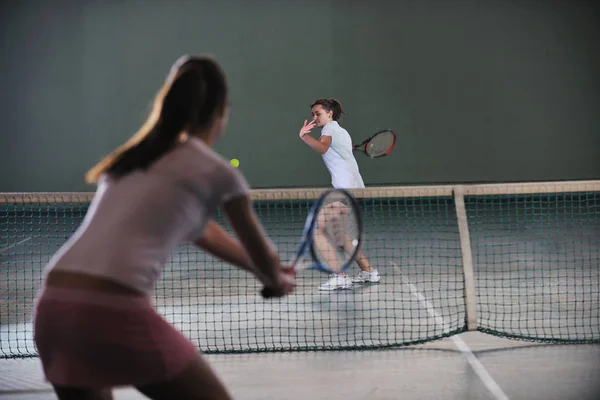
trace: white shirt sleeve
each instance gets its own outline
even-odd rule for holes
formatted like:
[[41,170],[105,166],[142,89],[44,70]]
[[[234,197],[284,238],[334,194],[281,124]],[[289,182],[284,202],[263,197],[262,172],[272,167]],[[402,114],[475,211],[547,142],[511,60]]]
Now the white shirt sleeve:
[[328,136],[332,137],[332,136],[335,131],[335,130],[331,125],[330,123],[322,128],[321,135],[322,136]]

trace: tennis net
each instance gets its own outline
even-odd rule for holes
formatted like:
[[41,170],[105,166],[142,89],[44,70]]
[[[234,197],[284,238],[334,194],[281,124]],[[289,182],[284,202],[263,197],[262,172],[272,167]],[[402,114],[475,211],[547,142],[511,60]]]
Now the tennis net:
[[[261,299],[259,282],[250,275],[190,245],[182,245],[171,257],[153,295],[157,310],[206,353],[374,348],[410,345],[439,339],[470,330],[524,340],[551,342],[600,343],[600,181],[525,184],[387,187],[353,190],[362,206],[365,223],[364,253],[383,278],[376,284],[355,284],[352,289],[325,293],[317,288],[329,278],[316,270],[299,274],[297,291],[284,299]],[[40,287],[43,266],[81,223],[93,194],[89,193],[0,193],[0,358],[36,356],[31,323],[33,300]],[[325,189],[253,190],[254,208],[284,260],[292,259],[310,205]],[[214,218],[231,231],[220,211]],[[350,273],[358,273],[358,265]]]

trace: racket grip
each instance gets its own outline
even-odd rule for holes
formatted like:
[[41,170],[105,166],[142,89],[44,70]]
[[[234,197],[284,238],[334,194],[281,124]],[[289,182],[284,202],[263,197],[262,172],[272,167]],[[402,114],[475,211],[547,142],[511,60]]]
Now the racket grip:
[[269,288],[266,287],[261,290],[261,294],[263,298],[268,299],[274,297],[275,294],[273,290]]

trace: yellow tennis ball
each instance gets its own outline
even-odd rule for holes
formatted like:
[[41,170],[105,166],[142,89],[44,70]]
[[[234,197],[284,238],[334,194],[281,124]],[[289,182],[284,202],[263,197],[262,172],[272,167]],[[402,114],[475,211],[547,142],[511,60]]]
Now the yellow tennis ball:
[[230,162],[231,165],[235,168],[237,168],[239,165],[239,160],[237,159],[232,159]]

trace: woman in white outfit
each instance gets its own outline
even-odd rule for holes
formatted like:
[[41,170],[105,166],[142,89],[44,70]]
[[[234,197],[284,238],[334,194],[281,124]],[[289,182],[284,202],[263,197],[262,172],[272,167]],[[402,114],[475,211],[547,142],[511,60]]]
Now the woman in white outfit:
[[[342,188],[346,189],[361,188],[365,186],[352,150],[352,141],[348,132],[339,125],[338,121],[344,112],[340,103],[334,99],[323,98],[315,101],[311,106],[313,119],[309,122],[305,120],[304,124],[299,133],[300,138],[315,151],[320,154],[331,176],[331,183],[334,188]],[[320,290],[329,290],[350,289],[354,283],[375,283],[381,281],[377,270],[372,267],[363,253],[359,252],[356,260],[361,270],[355,277],[349,277],[344,274],[333,274],[328,281],[319,287]],[[321,135],[318,140],[308,135],[315,126],[322,127]],[[317,246],[320,246],[320,240],[316,240]]]

